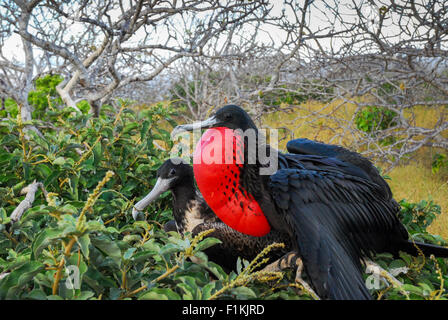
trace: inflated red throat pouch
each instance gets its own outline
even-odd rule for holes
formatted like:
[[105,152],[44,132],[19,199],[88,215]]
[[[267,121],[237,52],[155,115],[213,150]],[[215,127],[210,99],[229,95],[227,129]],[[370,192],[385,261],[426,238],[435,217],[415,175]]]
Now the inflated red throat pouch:
[[265,236],[270,230],[270,226],[257,201],[240,186],[240,170],[243,165],[244,145],[242,137],[235,134],[234,130],[224,127],[218,127],[216,128],[208,129],[202,136],[195,149],[193,160],[193,168],[196,181],[199,189],[208,205],[222,221],[230,227],[242,233],[253,236]]

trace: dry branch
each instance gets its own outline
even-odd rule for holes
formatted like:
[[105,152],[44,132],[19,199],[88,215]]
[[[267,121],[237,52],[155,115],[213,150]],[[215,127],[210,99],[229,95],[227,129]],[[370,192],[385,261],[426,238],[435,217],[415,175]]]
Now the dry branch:
[[19,221],[24,212],[28,209],[31,208],[33,203],[35,199],[35,195],[39,187],[45,195],[45,197],[47,193],[42,183],[34,181],[34,182],[30,184],[21,190],[20,194],[26,194],[25,199],[21,201],[21,203],[15,208],[10,217],[13,223]]
[[10,274],[10,272],[4,272],[0,273],[0,280],[1,280],[6,277],[6,276]]

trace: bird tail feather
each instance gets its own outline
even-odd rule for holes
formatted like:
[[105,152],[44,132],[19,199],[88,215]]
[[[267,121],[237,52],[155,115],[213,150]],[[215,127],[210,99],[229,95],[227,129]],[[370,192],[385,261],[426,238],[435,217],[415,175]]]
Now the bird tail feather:
[[442,246],[417,242],[409,241],[405,242],[401,249],[406,252],[413,255],[420,255],[422,252],[425,256],[429,256],[432,254],[437,257],[446,258],[448,257],[448,247],[444,247]]

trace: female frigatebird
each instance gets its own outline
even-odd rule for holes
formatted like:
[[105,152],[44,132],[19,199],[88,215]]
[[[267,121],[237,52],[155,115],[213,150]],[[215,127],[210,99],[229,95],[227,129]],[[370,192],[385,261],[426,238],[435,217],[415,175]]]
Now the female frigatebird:
[[221,266],[228,271],[235,269],[238,256],[250,261],[267,246],[275,242],[285,244],[285,248],[275,248],[267,255],[271,259],[278,259],[291,250],[289,238],[286,234],[274,231],[262,237],[250,236],[239,232],[231,228],[222,222],[207,205],[202,196],[195,187],[193,169],[188,163],[178,158],[173,158],[165,161],[157,171],[157,182],[148,195],[134,205],[132,215],[136,221],[139,215],[150,203],[154,201],[164,192],[171,191],[173,196],[173,208],[174,226],[171,221],[164,226],[165,231],[176,231],[180,233],[191,232],[194,236],[200,232],[210,229],[215,230],[207,236],[218,238],[222,242],[205,250],[208,258]]
[[[387,251],[396,254],[401,250],[417,255],[416,244],[423,253],[448,257],[448,248],[409,241],[407,231],[397,217],[399,206],[392,196],[386,182],[364,161],[350,161],[351,156],[340,152],[332,155],[330,148],[311,147],[311,151],[300,141],[290,144],[289,149],[296,153],[282,154],[263,142],[256,133],[256,142],[250,140],[248,131],[258,132],[255,124],[243,109],[234,105],[228,105],[223,107],[207,120],[176,127],[172,135],[180,131],[207,130],[196,147],[193,164],[196,183],[205,200],[222,221],[239,231],[254,235],[263,235],[270,231],[286,232],[290,238],[293,248],[301,258],[311,284],[322,299],[372,299],[362,277],[362,259],[375,253]],[[279,169],[269,174],[263,174],[261,169],[276,165]],[[259,156],[263,148],[263,154],[275,155],[267,162]],[[230,146],[230,159],[226,158]]]

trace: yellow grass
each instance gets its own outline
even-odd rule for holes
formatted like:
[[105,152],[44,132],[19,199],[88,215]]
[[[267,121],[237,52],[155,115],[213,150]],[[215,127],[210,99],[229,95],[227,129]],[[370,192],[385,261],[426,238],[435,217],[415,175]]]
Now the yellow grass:
[[[344,129],[353,116],[356,109],[355,105],[337,100],[327,104],[311,100],[289,112],[278,111],[263,117],[262,126],[273,128],[284,128],[284,140],[280,141],[279,148],[285,149],[286,142],[292,138],[307,138],[350,147],[354,138],[349,131]],[[423,148],[413,156],[413,160],[396,167],[386,174],[393,180],[388,180],[396,200],[406,199],[413,202],[431,198],[442,207],[442,213],[429,228],[429,231],[448,239],[448,174],[433,174],[431,168],[431,162],[433,154],[438,151],[427,148]],[[432,128],[439,118],[442,111],[440,108],[417,106],[404,115],[418,126]],[[331,115],[341,120],[332,120],[324,119],[321,115]],[[313,122],[309,123],[310,118]]]
[[441,235],[448,240],[448,183],[447,176],[442,176],[437,174],[433,174],[430,167],[421,161],[394,168],[388,175],[392,178],[388,182],[393,192],[395,199],[400,200],[404,198],[411,202],[417,202],[423,199],[433,198],[434,202],[440,205],[442,209],[442,213],[433,223],[428,229],[432,233]]

